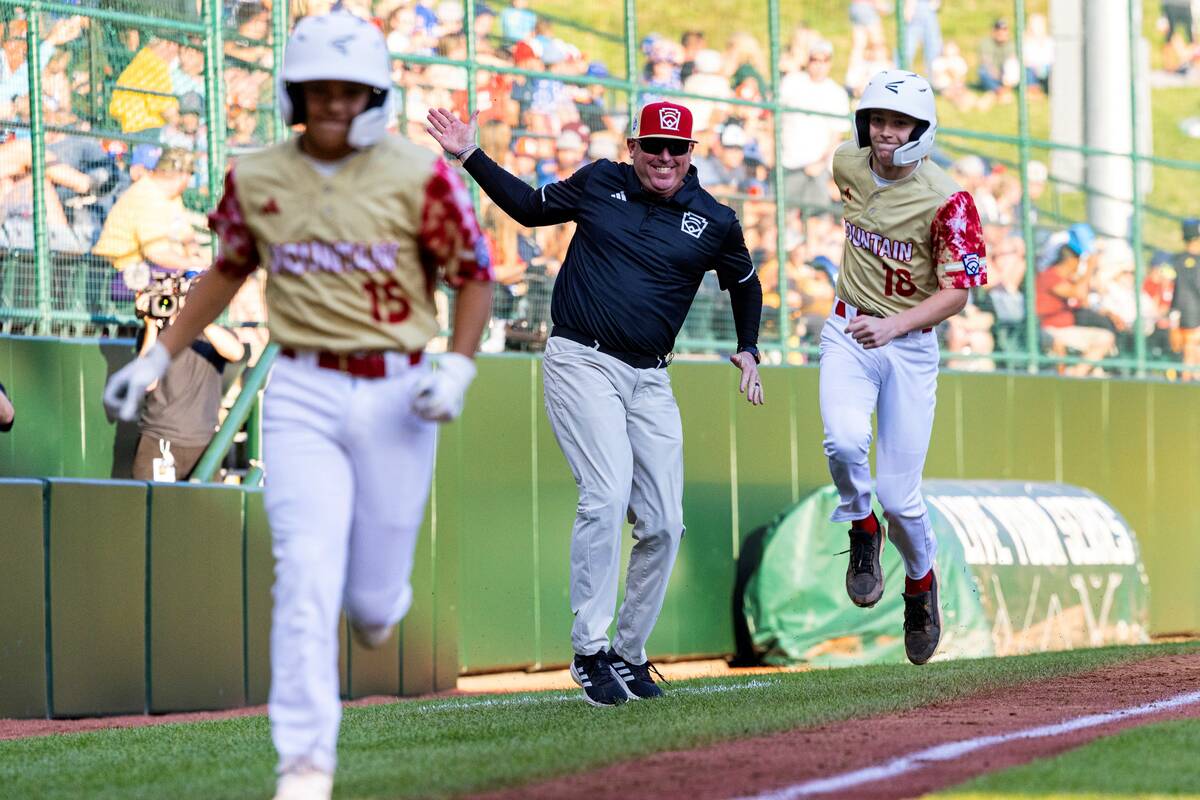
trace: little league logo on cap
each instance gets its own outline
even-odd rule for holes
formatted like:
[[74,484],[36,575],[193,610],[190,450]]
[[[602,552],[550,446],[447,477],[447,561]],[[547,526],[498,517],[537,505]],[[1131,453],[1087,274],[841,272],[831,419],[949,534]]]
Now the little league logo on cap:
[[692,136],[693,119],[690,110],[684,106],[666,101],[661,101],[643,106],[637,127],[635,138],[641,139],[650,137],[680,139],[690,141],[696,141]]

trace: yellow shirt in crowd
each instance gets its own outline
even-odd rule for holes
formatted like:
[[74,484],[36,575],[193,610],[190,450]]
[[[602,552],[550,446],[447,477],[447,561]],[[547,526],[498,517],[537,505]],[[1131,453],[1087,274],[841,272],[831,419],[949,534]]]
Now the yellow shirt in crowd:
[[144,249],[155,241],[166,240],[182,243],[189,237],[190,223],[181,198],[168,198],[152,177],[147,175],[134,183],[114,204],[106,220],[97,244],[93,248],[93,253],[111,260],[115,268],[122,270],[144,260]]

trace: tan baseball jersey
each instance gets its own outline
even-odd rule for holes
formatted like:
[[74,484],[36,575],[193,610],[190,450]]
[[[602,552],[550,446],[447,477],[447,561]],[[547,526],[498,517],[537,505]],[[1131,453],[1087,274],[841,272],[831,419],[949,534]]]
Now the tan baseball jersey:
[[870,148],[860,148],[852,141],[842,144],[834,153],[833,174],[843,199],[845,238],[841,268],[836,287],[837,296],[852,305],[878,316],[892,316],[916,305],[942,288],[969,288],[987,283],[984,239],[980,220],[971,195],[960,188],[942,169],[926,158],[907,176],[889,185],[879,186],[869,166]]
[[333,175],[323,176],[305,159],[297,138],[241,158],[227,176],[224,198],[210,217],[210,225],[222,242],[216,268],[239,276],[261,267],[267,271],[266,296],[271,339],[284,347],[342,352],[373,350],[421,351],[438,330],[433,293],[439,275],[456,288],[468,280],[493,279],[486,247],[465,186],[442,158],[399,137],[391,136],[372,147],[352,155]]

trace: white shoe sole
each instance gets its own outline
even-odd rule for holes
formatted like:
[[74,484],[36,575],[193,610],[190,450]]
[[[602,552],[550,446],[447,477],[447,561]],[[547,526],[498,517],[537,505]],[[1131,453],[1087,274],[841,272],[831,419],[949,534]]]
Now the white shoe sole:
[[[616,703],[612,704],[601,703],[594,700],[588,695],[582,681],[581,677],[578,673],[573,663],[569,667],[570,675],[575,683],[580,687],[583,698],[590,705],[601,708],[614,708],[621,704]],[[618,677],[619,683],[627,694],[630,694],[628,689]]]

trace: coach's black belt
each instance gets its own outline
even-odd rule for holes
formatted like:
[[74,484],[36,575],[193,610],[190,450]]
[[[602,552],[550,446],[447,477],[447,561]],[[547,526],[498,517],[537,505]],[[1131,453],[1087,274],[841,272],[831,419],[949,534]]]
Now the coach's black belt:
[[581,331],[562,325],[555,325],[550,333],[552,337],[556,336],[573,341],[615,358],[635,368],[641,369],[664,368],[670,364],[673,358],[673,353],[662,357],[616,350],[605,346],[593,337]]

